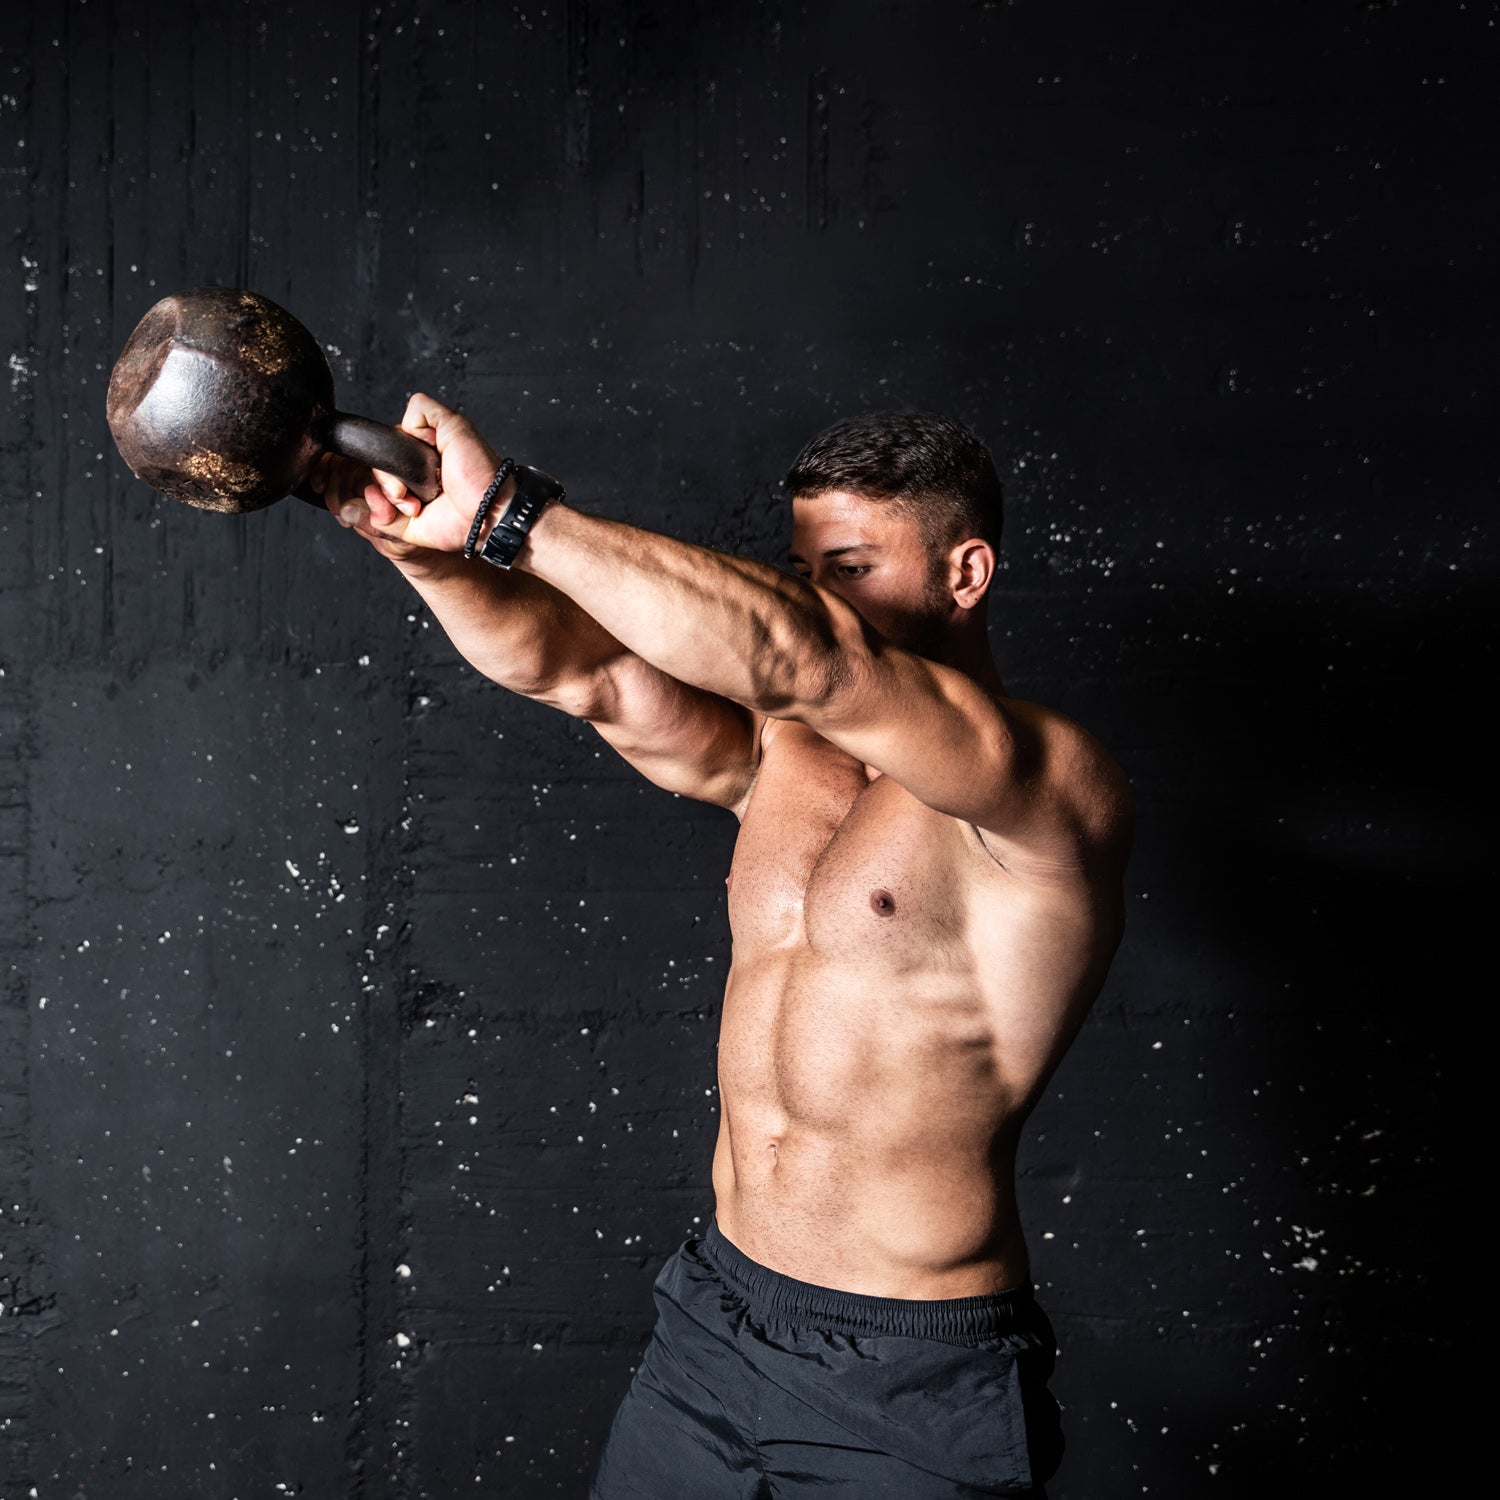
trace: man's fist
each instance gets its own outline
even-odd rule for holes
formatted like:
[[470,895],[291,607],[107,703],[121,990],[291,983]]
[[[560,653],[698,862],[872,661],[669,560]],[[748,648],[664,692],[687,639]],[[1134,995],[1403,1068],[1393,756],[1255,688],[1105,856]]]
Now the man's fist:
[[[501,461],[466,418],[420,392],[410,399],[400,427],[439,451],[441,492],[425,505],[397,477],[327,453],[320,459],[311,478],[313,488],[323,494],[326,507],[345,525],[365,536],[383,555],[398,563],[418,559],[422,553],[460,553],[463,548],[475,512]],[[498,516],[514,489],[514,481],[508,479],[491,507],[491,516]]]

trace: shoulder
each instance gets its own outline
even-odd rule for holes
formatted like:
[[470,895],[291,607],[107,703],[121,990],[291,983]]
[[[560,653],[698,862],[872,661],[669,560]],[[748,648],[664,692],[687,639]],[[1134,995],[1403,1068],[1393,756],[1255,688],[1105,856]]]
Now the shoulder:
[[1077,800],[1095,816],[1110,823],[1134,804],[1127,776],[1113,755],[1088,729],[1055,708],[1019,699],[1002,699],[1002,708],[1012,719],[1025,727],[1039,755],[1038,771],[1048,785],[1058,793]]
[[1001,838],[988,830],[979,830],[987,845],[999,858],[1001,849],[1017,862],[1098,873],[1111,867],[1121,871],[1129,853],[1134,823],[1134,799],[1127,775],[1113,755],[1088,729],[1057,709],[1042,704],[1005,697],[997,702],[1020,746],[1017,769],[1027,783],[1036,813],[1023,840]]

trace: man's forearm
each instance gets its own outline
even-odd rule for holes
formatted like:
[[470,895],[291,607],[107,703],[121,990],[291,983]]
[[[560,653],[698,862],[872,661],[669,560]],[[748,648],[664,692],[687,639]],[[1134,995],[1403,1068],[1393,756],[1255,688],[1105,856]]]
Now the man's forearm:
[[457,650],[482,675],[511,690],[536,698],[559,693],[577,695],[597,669],[621,654],[622,645],[580,607],[544,580],[513,570],[507,574],[455,554],[434,553],[412,563],[395,563],[440,623]]
[[542,513],[512,571],[529,573],[568,596],[626,648],[677,679],[773,716],[826,695],[837,673],[840,654],[829,612],[818,592],[802,580],[761,562],[735,557],[556,504]]

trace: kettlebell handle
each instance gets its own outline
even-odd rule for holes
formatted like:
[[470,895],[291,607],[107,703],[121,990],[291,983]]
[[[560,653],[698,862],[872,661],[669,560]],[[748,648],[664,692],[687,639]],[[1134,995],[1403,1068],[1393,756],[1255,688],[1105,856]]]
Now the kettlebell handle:
[[[364,417],[336,411],[330,419],[323,440],[327,450],[397,476],[423,501],[431,500],[441,492],[439,455],[435,447],[402,430]],[[293,491],[296,497],[320,507],[324,507],[324,497],[315,493],[305,481]]]

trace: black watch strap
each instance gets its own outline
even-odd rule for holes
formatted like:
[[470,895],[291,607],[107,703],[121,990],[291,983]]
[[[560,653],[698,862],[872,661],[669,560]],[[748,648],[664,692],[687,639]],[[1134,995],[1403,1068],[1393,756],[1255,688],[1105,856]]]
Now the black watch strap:
[[518,465],[513,469],[516,490],[477,555],[501,568],[509,568],[522,547],[533,524],[547,504],[565,497],[564,487],[555,479],[534,467]]

